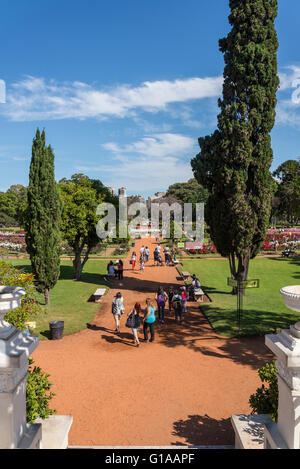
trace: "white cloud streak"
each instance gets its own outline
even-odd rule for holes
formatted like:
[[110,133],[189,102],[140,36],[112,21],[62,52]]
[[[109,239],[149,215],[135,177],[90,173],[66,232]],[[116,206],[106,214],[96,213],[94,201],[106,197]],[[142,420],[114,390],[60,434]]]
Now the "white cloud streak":
[[133,115],[140,110],[147,112],[157,112],[163,110],[167,110],[167,106],[172,103],[178,103],[220,96],[221,92],[223,77],[217,77],[199,78],[199,77],[170,81],[143,82],[140,86],[121,85],[107,89],[98,89],[88,84],[79,82],[65,83],[58,83],[53,80],[47,81],[43,78],[28,76],[23,80],[8,87],[6,104],[1,110],[2,115],[13,121],[53,120],[57,119],[84,119],[93,118],[106,119],[110,117],[124,117]]

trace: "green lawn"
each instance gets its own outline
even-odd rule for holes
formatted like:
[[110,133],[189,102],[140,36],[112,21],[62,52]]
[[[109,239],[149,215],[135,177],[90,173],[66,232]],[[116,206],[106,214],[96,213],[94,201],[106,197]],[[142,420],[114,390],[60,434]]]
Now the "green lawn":
[[[243,300],[242,327],[241,333],[245,335],[258,335],[273,332],[278,329],[287,328],[292,324],[299,320],[299,315],[285,307],[283,297],[279,293],[280,288],[289,285],[300,284],[300,257],[292,259],[274,258],[255,258],[250,264],[249,279],[260,278],[260,287],[256,289],[247,289],[246,294]],[[237,334],[237,298],[231,294],[231,287],[227,286],[227,279],[230,275],[228,260],[184,260],[180,270],[198,274],[203,289],[213,302],[201,305],[202,310],[216,332],[226,336],[233,336]]]
[[[64,334],[71,334],[79,331],[87,327],[87,324],[91,322],[99,308],[99,304],[87,301],[98,287],[109,287],[108,283],[104,280],[103,276],[106,272],[107,261],[96,260],[96,261],[89,260],[86,264],[83,273],[81,281],[73,281],[73,269],[71,261],[61,261],[61,276],[55,287],[51,290],[50,297],[51,304],[46,309],[44,314],[36,320],[37,326],[35,333],[39,335],[40,339],[49,338],[49,322],[57,320],[64,320]],[[17,267],[21,267],[30,272],[31,268],[30,261],[26,259],[13,259],[10,263]],[[40,295],[41,304],[45,305],[43,296]]]

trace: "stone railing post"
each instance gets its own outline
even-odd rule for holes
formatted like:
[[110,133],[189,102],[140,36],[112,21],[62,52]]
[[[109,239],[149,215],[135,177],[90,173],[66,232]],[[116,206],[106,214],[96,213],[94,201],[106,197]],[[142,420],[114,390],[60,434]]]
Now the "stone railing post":
[[22,331],[17,330],[5,321],[4,317],[6,313],[16,308],[21,304],[22,296],[26,293],[24,289],[18,287],[4,286],[0,286],[0,449],[37,449],[41,448],[42,431],[41,424],[26,424],[26,381],[28,366],[28,358],[38,345],[38,338],[33,336],[25,336]]
[[[267,347],[277,356],[276,365],[278,372],[278,386],[279,394],[278,417],[277,423],[269,424],[265,426],[265,448],[284,449],[300,449],[300,321],[286,330],[282,330],[279,334],[273,335],[267,335],[265,342]],[[300,285],[296,286],[283,287],[280,292],[284,297],[285,304],[290,309],[300,312]]]

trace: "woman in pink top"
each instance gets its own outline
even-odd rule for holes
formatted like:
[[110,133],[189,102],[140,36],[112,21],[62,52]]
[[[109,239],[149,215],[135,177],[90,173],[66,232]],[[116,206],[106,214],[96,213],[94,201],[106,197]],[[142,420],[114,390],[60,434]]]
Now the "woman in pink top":
[[186,313],[187,311],[187,301],[186,288],[187,287],[183,286],[182,285],[181,290],[182,304],[183,312]]

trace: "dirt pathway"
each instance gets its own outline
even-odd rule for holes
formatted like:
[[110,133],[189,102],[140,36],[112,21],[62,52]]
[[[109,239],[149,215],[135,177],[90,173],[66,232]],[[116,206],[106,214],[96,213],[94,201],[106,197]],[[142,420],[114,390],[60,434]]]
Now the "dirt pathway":
[[235,443],[230,420],[231,415],[237,413],[249,413],[248,398],[260,384],[256,369],[272,358],[264,344],[264,338],[227,339],[214,334],[196,303],[190,303],[183,324],[179,325],[167,313],[165,324],[156,323],[156,339],[154,343],[143,343],[138,349],[133,345],[131,331],[124,326],[125,319],[122,320],[120,337],[113,332],[115,327],[111,313],[111,302],[115,293],[121,290],[127,312],[138,300],[144,307],[146,296],[154,297],[158,287],[181,284],[175,267],[154,267],[153,262],[153,251],[156,244],[152,238],[137,240],[134,250],[138,253],[142,244],[150,246],[151,258],[142,274],[138,269],[132,271],[129,261],[131,252],[125,262],[124,280],[114,280],[112,287],[103,299],[93,323],[85,330],[57,341],[42,341],[34,353],[35,363],[49,373],[56,396],[51,404],[58,414],[73,414],[73,423],[69,437],[69,445],[90,446],[115,445],[119,446],[172,445],[226,445]]

